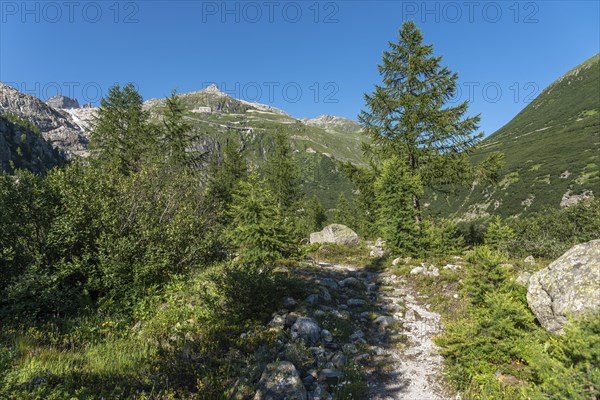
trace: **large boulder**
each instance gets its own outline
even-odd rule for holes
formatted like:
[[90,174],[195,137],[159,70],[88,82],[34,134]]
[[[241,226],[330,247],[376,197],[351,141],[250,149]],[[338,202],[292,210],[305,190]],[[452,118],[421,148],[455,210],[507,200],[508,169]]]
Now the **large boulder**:
[[260,379],[257,392],[255,393],[254,400],[307,400],[307,393],[298,372],[292,363],[284,361],[268,364]]
[[310,234],[310,243],[335,243],[340,245],[353,246],[360,243],[360,238],[353,230],[344,225],[338,224],[332,224],[327,226],[321,232],[315,232]]
[[569,314],[575,317],[584,313],[597,311],[600,307],[600,240],[594,240],[573,247],[559,258],[547,267],[533,274],[530,279],[527,295],[528,304],[545,329],[554,333],[561,333]]

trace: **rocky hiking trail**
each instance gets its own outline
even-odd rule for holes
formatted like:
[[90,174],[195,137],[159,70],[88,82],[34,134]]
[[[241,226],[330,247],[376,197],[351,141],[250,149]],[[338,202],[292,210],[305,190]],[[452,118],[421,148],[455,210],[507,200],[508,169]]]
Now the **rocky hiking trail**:
[[[379,400],[412,399],[441,400],[460,398],[444,384],[442,373],[442,360],[432,339],[442,328],[440,315],[428,310],[428,305],[420,304],[418,296],[403,277],[390,272],[348,265],[319,262],[295,271],[312,284],[313,293],[301,302],[286,297],[283,310],[274,316],[269,326],[278,326],[285,332],[289,328],[289,342],[280,344],[281,350],[275,363],[269,365],[263,374],[254,400],[279,399],[330,399],[336,389],[348,382],[344,372],[349,365],[359,365],[365,377],[368,388],[365,398]],[[298,342],[304,343],[311,355],[307,361],[290,355],[290,349]]]

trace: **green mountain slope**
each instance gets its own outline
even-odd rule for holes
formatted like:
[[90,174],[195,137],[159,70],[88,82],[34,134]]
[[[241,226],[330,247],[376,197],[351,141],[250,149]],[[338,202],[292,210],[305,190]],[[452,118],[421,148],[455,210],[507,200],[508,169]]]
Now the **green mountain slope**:
[[471,220],[494,214],[506,216],[519,215],[541,210],[544,206],[564,207],[582,197],[600,194],[600,176],[599,172],[600,150],[600,53],[565,74],[541,92],[539,96],[506,125],[484,140],[481,147],[472,157],[478,161],[491,152],[501,152],[505,154],[506,163],[499,186],[489,189],[474,184],[469,190],[463,190],[458,196],[438,197],[431,203],[431,211],[446,214],[448,210],[460,219]]
[[[201,91],[179,94],[186,108],[186,118],[193,126],[198,136],[203,138],[200,144],[207,152],[219,151],[227,139],[239,140],[247,159],[252,163],[259,164],[264,161],[273,145],[274,133],[281,129],[289,135],[297,159],[300,165],[305,192],[310,196],[316,194],[326,208],[334,207],[340,192],[350,194],[352,189],[351,183],[339,172],[337,161],[350,161],[357,164],[363,164],[361,144],[364,139],[360,126],[357,122],[339,117],[323,116],[313,119],[297,119],[279,109],[259,103],[252,103],[236,99],[222,92],[216,86],[212,85]],[[151,99],[146,102],[146,107],[158,118],[160,108],[164,103],[164,99]]]

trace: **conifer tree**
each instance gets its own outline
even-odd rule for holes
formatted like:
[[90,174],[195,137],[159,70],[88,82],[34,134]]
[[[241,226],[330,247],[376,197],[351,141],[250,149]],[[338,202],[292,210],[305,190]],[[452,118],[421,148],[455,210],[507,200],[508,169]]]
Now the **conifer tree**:
[[274,138],[274,147],[272,151],[268,156],[265,169],[266,180],[273,195],[279,210],[285,215],[289,215],[294,211],[302,197],[301,183],[300,178],[300,170],[294,159],[289,139],[283,131],[277,131]]
[[252,173],[248,179],[239,183],[238,189],[234,195],[234,200],[230,213],[232,217],[231,227],[226,234],[237,251],[239,264],[252,268],[264,270],[272,267],[275,261],[292,253],[293,249],[293,238],[286,222],[281,217],[275,199],[264,182],[259,179],[256,173]]
[[490,222],[484,235],[485,244],[497,251],[505,253],[509,251],[511,243],[515,237],[515,233],[512,228],[503,222],[500,216],[495,216]]
[[354,214],[350,203],[344,193],[340,193],[336,205],[333,215],[333,222],[338,224],[342,224],[356,230]]
[[[375,86],[374,93],[365,95],[367,110],[362,111],[359,118],[365,132],[372,140],[372,153],[383,161],[393,155],[398,155],[407,168],[409,173],[421,181],[425,188],[442,189],[454,184],[467,182],[476,175],[474,169],[468,162],[467,155],[482,138],[482,134],[476,134],[480,117],[467,117],[468,101],[452,106],[451,102],[457,91],[457,75],[441,65],[442,57],[433,56],[433,46],[424,44],[421,32],[411,20],[402,25],[397,43],[389,42],[389,49],[383,52],[383,61],[378,67],[383,83]],[[419,223],[421,219],[421,197],[420,190],[412,193],[414,220]],[[493,160],[499,161],[498,155],[494,155]]]
[[166,104],[163,110],[162,120],[163,142],[162,151],[167,153],[166,156],[172,164],[183,167],[190,166],[196,166],[199,159],[191,154],[193,142],[193,138],[191,134],[192,128],[190,124],[184,119],[184,113],[185,109],[180,97],[177,95],[175,89],[170,96],[166,98]]
[[[342,171],[350,180],[353,184],[356,195],[350,205],[347,213],[348,217],[341,217],[341,220],[345,218],[353,225],[348,225],[363,237],[368,238],[373,238],[377,235],[376,228],[377,205],[375,192],[374,183],[379,173],[379,167],[376,163],[371,162],[370,168],[357,166],[348,162],[342,165]],[[344,198],[342,203],[349,201]]]
[[227,223],[231,217],[227,212],[233,201],[233,195],[240,182],[246,179],[248,175],[248,167],[241,151],[240,145],[236,139],[230,138],[225,144],[222,153],[222,160],[219,162],[216,152],[209,169],[207,196],[215,213],[221,218],[223,223]]
[[305,208],[307,223],[307,229],[304,230],[308,233],[316,231],[319,231],[323,228],[327,218],[325,211],[320,201],[316,195],[315,195],[306,202]]
[[101,100],[101,104],[92,124],[90,147],[92,155],[103,164],[114,166],[123,172],[129,172],[136,169],[148,149],[153,147],[156,140],[147,122],[148,114],[142,108],[143,101],[133,84],[129,83],[122,88],[118,85],[111,87],[107,96]]
[[402,254],[417,255],[422,244],[420,242],[419,228],[414,218],[413,207],[413,195],[421,195],[422,186],[418,175],[411,175],[408,168],[399,157],[394,156],[384,162],[381,174],[375,182],[376,201],[378,206],[377,221],[382,237],[386,240],[386,244],[389,250],[396,254]]

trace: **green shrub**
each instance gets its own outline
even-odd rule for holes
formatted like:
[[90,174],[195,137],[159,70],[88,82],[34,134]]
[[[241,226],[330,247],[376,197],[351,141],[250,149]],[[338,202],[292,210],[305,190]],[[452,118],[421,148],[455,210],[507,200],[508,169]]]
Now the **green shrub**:
[[495,250],[506,253],[511,249],[515,236],[513,229],[502,221],[503,220],[497,215],[489,224],[484,235],[484,243]]
[[486,295],[501,289],[507,284],[509,276],[509,272],[503,262],[504,256],[495,252],[488,247],[484,246],[478,246],[468,255],[467,260],[469,264],[467,267],[468,273],[464,280],[463,290],[474,306],[482,304]]
[[526,395],[532,397],[565,398],[582,400],[594,398],[600,389],[600,371],[598,367],[600,363],[600,315],[595,313],[577,321],[573,320],[565,326],[565,334],[557,336],[553,335],[547,335],[546,340],[539,345],[529,347],[523,357],[532,369],[532,379],[535,384],[527,387],[525,391]]
[[574,245],[580,243],[600,238],[600,200],[594,200],[581,202],[575,206],[563,209],[547,208],[542,211],[527,218],[517,218],[510,224],[515,233],[515,239],[510,243],[514,254],[520,256],[532,255],[536,257],[551,259],[557,258]]
[[464,248],[464,240],[458,231],[456,224],[452,220],[443,218],[435,220],[427,218],[422,221],[420,247],[421,257],[438,257],[461,253]]
[[566,326],[564,335],[556,336],[547,332],[538,325],[527,304],[525,288],[514,284],[508,278],[508,272],[502,265],[503,255],[484,246],[476,248],[468,258],[469,265],[463,284],[463,291],[469,304],[451,319],[445,322],[445,330],[436,340],[444,357],[447,376],[460,391],[465,399],[513,399],[517,398],[592,399],[600,386],[600,375],[596,367],[600,359],[600,326],[598,314],[573,322]]

